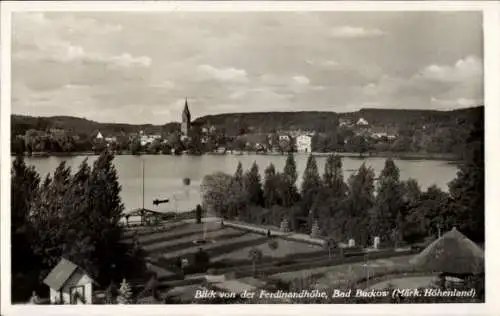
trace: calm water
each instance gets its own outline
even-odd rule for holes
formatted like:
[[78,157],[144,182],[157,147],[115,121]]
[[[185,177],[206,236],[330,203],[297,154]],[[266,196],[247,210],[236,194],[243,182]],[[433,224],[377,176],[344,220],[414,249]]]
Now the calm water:
[[[200,183],[205,175],[218,171],[233,174],[240,160],[245,170],[256,160],[262,176],[265,168],[272,162],[279,171],[284,167],[286,156],[247,155],[237,156],[232,155],[176,156],[163,155],[137,156],[124,155],[115,157],[114,163],[117,170],[122,188],[121,196],[127,210],[142,207],[142,159],[145,163],[144,182],[144,189],[145,193],[144,206],[149,209],[161,211],[182,211],[193,209],[196,204],[200,203]],[[444,161],[426,160],[395,160],[395,164],[399,167],[402,181],[412,177],[417,180],[423,190],[434,184],[447,191],[447,183],[455,177],[457,171],[456,167]],[[71,157],[26,158],[27,164],[33,165],[42,176],[53,172],[61,161],[65,160],[74,172],[86,156]],[[385,158],[377,158],[359,159],[343,157],[343,166],[345,179],[364,162],[375,170],[377,176],[384,166]],[[307,155],[296,154],[296,160],[300,185],[302,173],[306,165]],[[152,202],[155,198],[168,199],[172,202],[155,207]],[[319,169],[322,175],[326,157],[316,157]],[[185,186],[182,180],[187,177],[191,179],[190,186]],[[88,156],[89,163],[93,162],[98,156]]]

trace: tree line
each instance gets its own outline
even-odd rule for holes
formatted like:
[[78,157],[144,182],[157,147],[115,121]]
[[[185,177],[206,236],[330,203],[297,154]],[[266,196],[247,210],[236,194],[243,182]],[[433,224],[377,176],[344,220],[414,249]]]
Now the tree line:
[[11,197],[12,271],[12,302],[25,302],[35,289],[42,293],[47,291],[47,287],[41,284],[43,280],[63,256],[80,266],[102,286],[118,281],[125,277],[137,277],[145,272],[144,256],[141,250],[135,244],[130,246],[120,242],[123,230],[120,224],[123,208],[120,196],[121,187],[118,182],[118,178],[113,162],[113,155],[105,150],[91,166],[84,160],[74,174],[63,161],[54,172],[42,179],[34,168],[26,165],[21,155],[13,161],[11,175],[12,186]]
[[449,183],[448,193],[434,185],[423,191],[415,179],[410,179],[403,182],[400,178],[400,172],[392,159],[387,159],[383,170],[376,176],[372,168],[363,163],[358,170],[345,181],[343,177],[342,162],[340,157],[334,155],[328,156],[323,173],[321,176],[314,156],[310,154],[303,176],[301,187],[297,187],[297,169],[292,153],[287,156],[284,168],[280,173],[272,163],[266,167],[262,180],[259,171],[259,166],[254,162],[249,170],[244,171],[240,162],[234,175],[219,173],[206,176],[202,181],[203,199],[204,206],[208,211],[225,218],[241,220],[252,223],[279,226],[284,217],[289,221],[292,229],[309,233],[314,222],[319,224],[323,236],[344,242],[353,237],[357,245],[369,245],[375,236],[380,237],[382,243],[393,245],[415,243],[449,230],[455,226],[467,236],[476,241],[482,242],[484,238],[484,160],[483,127],[478,125],[467,138],[467,151],[464,155],[464,161],[458,167],[457,177]]

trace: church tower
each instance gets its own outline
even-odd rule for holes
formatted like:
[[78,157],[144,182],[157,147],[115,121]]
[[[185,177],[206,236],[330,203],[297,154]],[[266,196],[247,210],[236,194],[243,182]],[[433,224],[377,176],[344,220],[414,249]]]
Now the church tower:
[[188,105],[187,98],[185,100],[185,104],[182,115],[181,132],[181,136],[183,136],[187,137],[189,132],[191,128],[191,116]]

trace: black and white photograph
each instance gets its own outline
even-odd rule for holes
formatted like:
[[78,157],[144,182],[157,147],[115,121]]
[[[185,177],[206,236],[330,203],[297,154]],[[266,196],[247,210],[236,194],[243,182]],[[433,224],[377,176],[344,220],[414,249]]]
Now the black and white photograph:
[[8,165],[8,205],[2,204],[2,222],[8,215],[10,242],[8,262],[10,301],[12,305],[237,304],[368,304],[485,303],[485,240],[485,51],[484,10],[350,11],[159,10],[90,11],[58,9],[10,12],[10,109],[10,136],[1,135]]

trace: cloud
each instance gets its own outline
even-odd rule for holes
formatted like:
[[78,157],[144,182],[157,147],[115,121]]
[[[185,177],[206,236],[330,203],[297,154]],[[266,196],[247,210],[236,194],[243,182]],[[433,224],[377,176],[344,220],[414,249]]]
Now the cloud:
[[482,77],[483,73],[483,63],[477,56],[469,56],[465,58],[458,60],[453,66],[431,65],[424,68],[416,77],[433,81],[448,82],[452,83],[457,82],[462,82],[472,80],[476,80]]
[[298,75],[299,76],[294,76],[292,79],[294,83],[303,86],[308,86],[310,83],[310,79],[304,76]]
[[217,68],[210,65],[205,64],[199,66],[198,69],[201,73],[201,74],[206,75],[208,79],[214,79],[218,81],[227,82],[236,82],[243,83],[248,81],[247,72],[243,69],[238,69],[230,67],[231,68]]
[[459,60],[451,66],[434,64],[424,67],[417,73],[408,77],[402,77],[386,75],[381,76],[379,80],[369,83],[361,88],[362,96],[362,100],[382,100],[393,103],[399,100],[417,100],[423,104],[428,104],[435,107],[442,108],[453,108],[460,107],[475,106],[483,103],[483,91],[482,62],[476,57],[470,56]]
[[450,99],[443,99],[432,97],[431,99],[431,103],[438,106],[442,108],[447,108],[452,109],[457,107],[457,105],[461,107],[467,107],[478,106],[483,104],[483,100],[481,99],[470,99],[466,98]]
[[382,30],[375,28],[367,28],[347,26],[342,26],[338,27],[335,27],[331,29],[329,34],[331,38],[342,38],[346,39],[351,38],[358,38],[377,37],[382,36],[385,34]]

